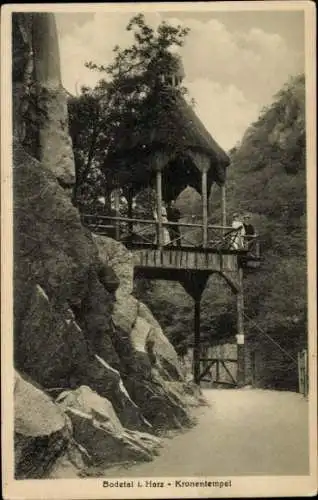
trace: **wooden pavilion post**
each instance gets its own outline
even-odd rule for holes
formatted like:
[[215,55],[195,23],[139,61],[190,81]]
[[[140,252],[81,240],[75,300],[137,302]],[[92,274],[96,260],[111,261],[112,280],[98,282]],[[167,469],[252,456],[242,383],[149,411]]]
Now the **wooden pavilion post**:
[[239,289],[236,294],[237,300],[237,333],[236,337],[237,341],[237,383],[238,387],[244,386],[245,382],[245,347],[244,324],[244,305],[243,282],[243,271],[241,267],[238,272],[239,278]]
[[162,249],[163,243],[162,217],[162,173],[160,169],[158,168],[156,172],[156,190],[157,212],[158,221],[157,228],[157,236],[158,240],[157,242],[159,249]]
[[202,244],[203,248],[207,248],[208,232],[207,228],[208,224],[208,209],[207,188],[207,171],[204,169],[202,172],[202,221],[203,225],[202,230],[202,239],[203,237]]
[[[114,191],[115,218],[116,217],[117,219],[120,215],[120,211],[119,194],[119,190],[117,187]],[[115,224],[115,239],[118,241],[120,238],[120,225],[119,220],[116,219]]]
[[192,151],[188,151],[189,155],[192,160],[198,169],[201,173],[201,184],[202,206],[202,247],[205,248],[207,247],[208,237],[208,207],[207,184],[207,174],[210,167],[210,158],[205,154]]
[[[227,223],[226,216],[226,191],[225,184],[222,184],[221,187],[221,205],[222,219],[221,224],[224,228],[226,225],[226,221]],[[225,230],[222,231],[225,232]]]

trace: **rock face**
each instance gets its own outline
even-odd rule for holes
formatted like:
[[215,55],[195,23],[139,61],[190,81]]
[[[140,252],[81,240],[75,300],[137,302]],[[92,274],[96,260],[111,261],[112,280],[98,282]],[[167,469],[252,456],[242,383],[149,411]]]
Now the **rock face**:
[[41,161],[43,165],[50,169],[62,185],[71,186],[75,183],[73,150],[71,140],[68,133],[67,96],[61,83],[59,49],[55,21],[53,14],[43,13],[14,13],[12,17],[13,47],[13,98],[14,120],[14,133],[17,138],[35,158]]
[[172,427],[178,428],[184,425],[191,425],[191,418],[180,394],[169,386],[168,380],[179,381],[181,385],[183,380],[176,352],[164,335],[160,326],[149,309],[132,295],[133,285],[133,257],[121,243],[99,235],[93,235],[94,240],[97,246],[100,258],[113,269],[119,280],[119,285],[116,291],[112,317],[114,328],[112,334],[112,340],[117,352],[120,352],[121,373],[126,387],[133,400],[137,403],[146,419],[150,421],[156,430],[160,431]]
[[111,403],[105,398],[103,398],[86,386],[82,386],[76,390],[64,392],[59,395],[57,402],[70,418],[73,426],[73,434],[76,441],[85,448],[94,461],[94,464],[120,463],[132,460],[143,460],[148,461],[152,459],[153,455],[157,453],[157,449],[160,445],[160,441],[149,434],[145,433],[131,431],[123,427],[115,412]]
[[109,238],[93,235],[81,225],[80,217],[66,189],[74,181],[74,163],[70,140],[67,131],[67,114],[64,91],[61,86],[56,32],[53,14],[13,14],[13,102],[14,260],[14,360],[16,368],[27,380],[17,375],[15,390],[15,446],[16,476],[20,478],[55,477],[76,477],[83,472],[88,464],[107,464],[132,460],[150,460],[157,451],[159,443],[151,434],[167,429],[191,425],[189,405],[198,404],[200,397],[184,382],[176,353],[149,309],[133,296],[133,257],[123,245]]

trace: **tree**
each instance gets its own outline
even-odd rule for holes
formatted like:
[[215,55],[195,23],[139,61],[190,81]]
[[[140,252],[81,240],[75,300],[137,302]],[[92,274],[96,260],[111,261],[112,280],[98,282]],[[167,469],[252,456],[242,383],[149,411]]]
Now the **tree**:
[[[174,27],[163,21],[156,30],[147,25],[143,15],[139,14],[132,18],[126,29],[132,32],[134,41],[130,47],[123,49],[118,46],[114,47],[114,61],[107,66],[87,62],[86,67],[99,72],[103,76],[94,88],[82,88],[80,96],[72,98],[69,103],[70,133],[73,141],[76,166],[76,200],[88,193],[89,176],[95,171],[95,182],[106,185],[111,190],[115,173],[106,161],[118,147],[118,143],[125,130],[129,133],[148,127],[150,122],[154,126],[157,119],[164,119],[165,111],[162,106],[162,97],[167,91],[161,76],[176,70],[179,63],[178,57],[170,51],[175,47],[181,47],[189,30],[180,26]],[[178,93],[185,94],[187,89],[179,85],[171,94],[171,102]]]

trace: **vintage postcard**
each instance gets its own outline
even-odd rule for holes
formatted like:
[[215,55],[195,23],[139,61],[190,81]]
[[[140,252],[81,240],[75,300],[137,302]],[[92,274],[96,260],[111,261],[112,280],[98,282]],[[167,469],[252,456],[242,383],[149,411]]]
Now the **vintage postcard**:
[[315,4],[309,1],[59,4],[11,4],[1,8],[1,137],[2,429],[3,496],[8,500],[288,497],[317,494],[316,289],[316,137]]

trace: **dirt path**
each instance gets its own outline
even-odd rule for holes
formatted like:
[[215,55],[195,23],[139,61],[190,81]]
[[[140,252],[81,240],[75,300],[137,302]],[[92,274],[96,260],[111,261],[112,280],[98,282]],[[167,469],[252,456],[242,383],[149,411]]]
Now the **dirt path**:
[[128,468],[118,468],[105,471],[104,477],[193,476],[223,476],[248,475],[302,475],[308,473],[308,451],[307,428],[308,402],[300,395],[295,393],[253,390],[208,390],[204,391],[211,406],[197,409],[198,425],[192,429],[169,439],[165,439],[160,455],[153,462],[138,464]]

